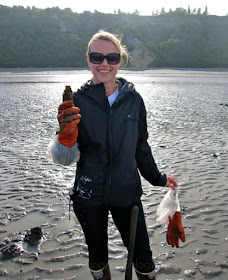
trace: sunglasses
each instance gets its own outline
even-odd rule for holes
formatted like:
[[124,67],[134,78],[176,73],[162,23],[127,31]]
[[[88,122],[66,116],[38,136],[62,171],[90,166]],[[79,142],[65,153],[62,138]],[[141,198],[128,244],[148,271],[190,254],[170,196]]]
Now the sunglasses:
[[90,62],[94,64],[101,64],[104,60],[105,59],[107,60],[108,64],[113,65],[115,65],[119,63],[120,61],[120,54],[118,53],[111,53],[105,56],[103,54],[96,52],[92,52],[91,54],[90,52],[89,59],[90,57]]

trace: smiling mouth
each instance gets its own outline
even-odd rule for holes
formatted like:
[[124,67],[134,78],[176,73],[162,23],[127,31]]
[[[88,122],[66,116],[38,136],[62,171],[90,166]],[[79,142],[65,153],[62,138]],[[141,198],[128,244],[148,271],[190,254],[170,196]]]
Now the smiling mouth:
[[100,73],[109,73],[111,71],[109,70],[99,70]]

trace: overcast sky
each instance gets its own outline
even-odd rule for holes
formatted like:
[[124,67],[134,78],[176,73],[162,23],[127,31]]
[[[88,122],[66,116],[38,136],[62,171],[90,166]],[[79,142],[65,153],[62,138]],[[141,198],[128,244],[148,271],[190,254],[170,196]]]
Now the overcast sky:
[[71,0],[0,0],[0,5],[13,6],[18,6],[18,5],[26,7],[28,6],[30,7],[34,6],[38,8],[57,7],[57,6],[61,9],[67,8],[71,8],[71,11],[80,13],[84,11],[89,11],[93,12],[96,10],[105,13],[114,13],[114,11],[118,11],[119,9],[123,12],[132,13],[136,10],[140,11],[140,15],[152,15],[152,12],[157,10],[160,11],[163,7],[167,13],[171,7],[172,10],[181,7],[187,10],[190,5],[191,10],[201,8],[202,13],[204,11],[206,6],[210,15],[224,16],[228,14],[228,0],[162,0],[157,1],[149,0],[130,1],[117,0],[113,1],[103,0],[89,0],[85,1]]

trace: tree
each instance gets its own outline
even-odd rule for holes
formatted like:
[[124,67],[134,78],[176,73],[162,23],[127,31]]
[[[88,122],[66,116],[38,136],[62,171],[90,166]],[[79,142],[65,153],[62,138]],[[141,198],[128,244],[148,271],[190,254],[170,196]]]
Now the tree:
[[190,16],[191,13],[190,4],[188,7],[188,13]]
[[206,5],[205,10],[203,14],[207,16],[208,14],[208,9]]
[[134,15],[140,15],[140,11],[136,9],[133,14]]

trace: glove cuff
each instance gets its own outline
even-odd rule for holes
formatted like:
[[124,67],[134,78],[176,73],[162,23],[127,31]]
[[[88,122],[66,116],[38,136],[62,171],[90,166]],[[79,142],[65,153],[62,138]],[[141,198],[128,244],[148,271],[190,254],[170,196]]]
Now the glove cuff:
[[76,144],[77,140],[78,133],[78,129],[76,126],[74,131],[70,134],[65,134],[60,131],[59,132],[58,137],[58,141],[63,145],[69,148],[73,147]]

